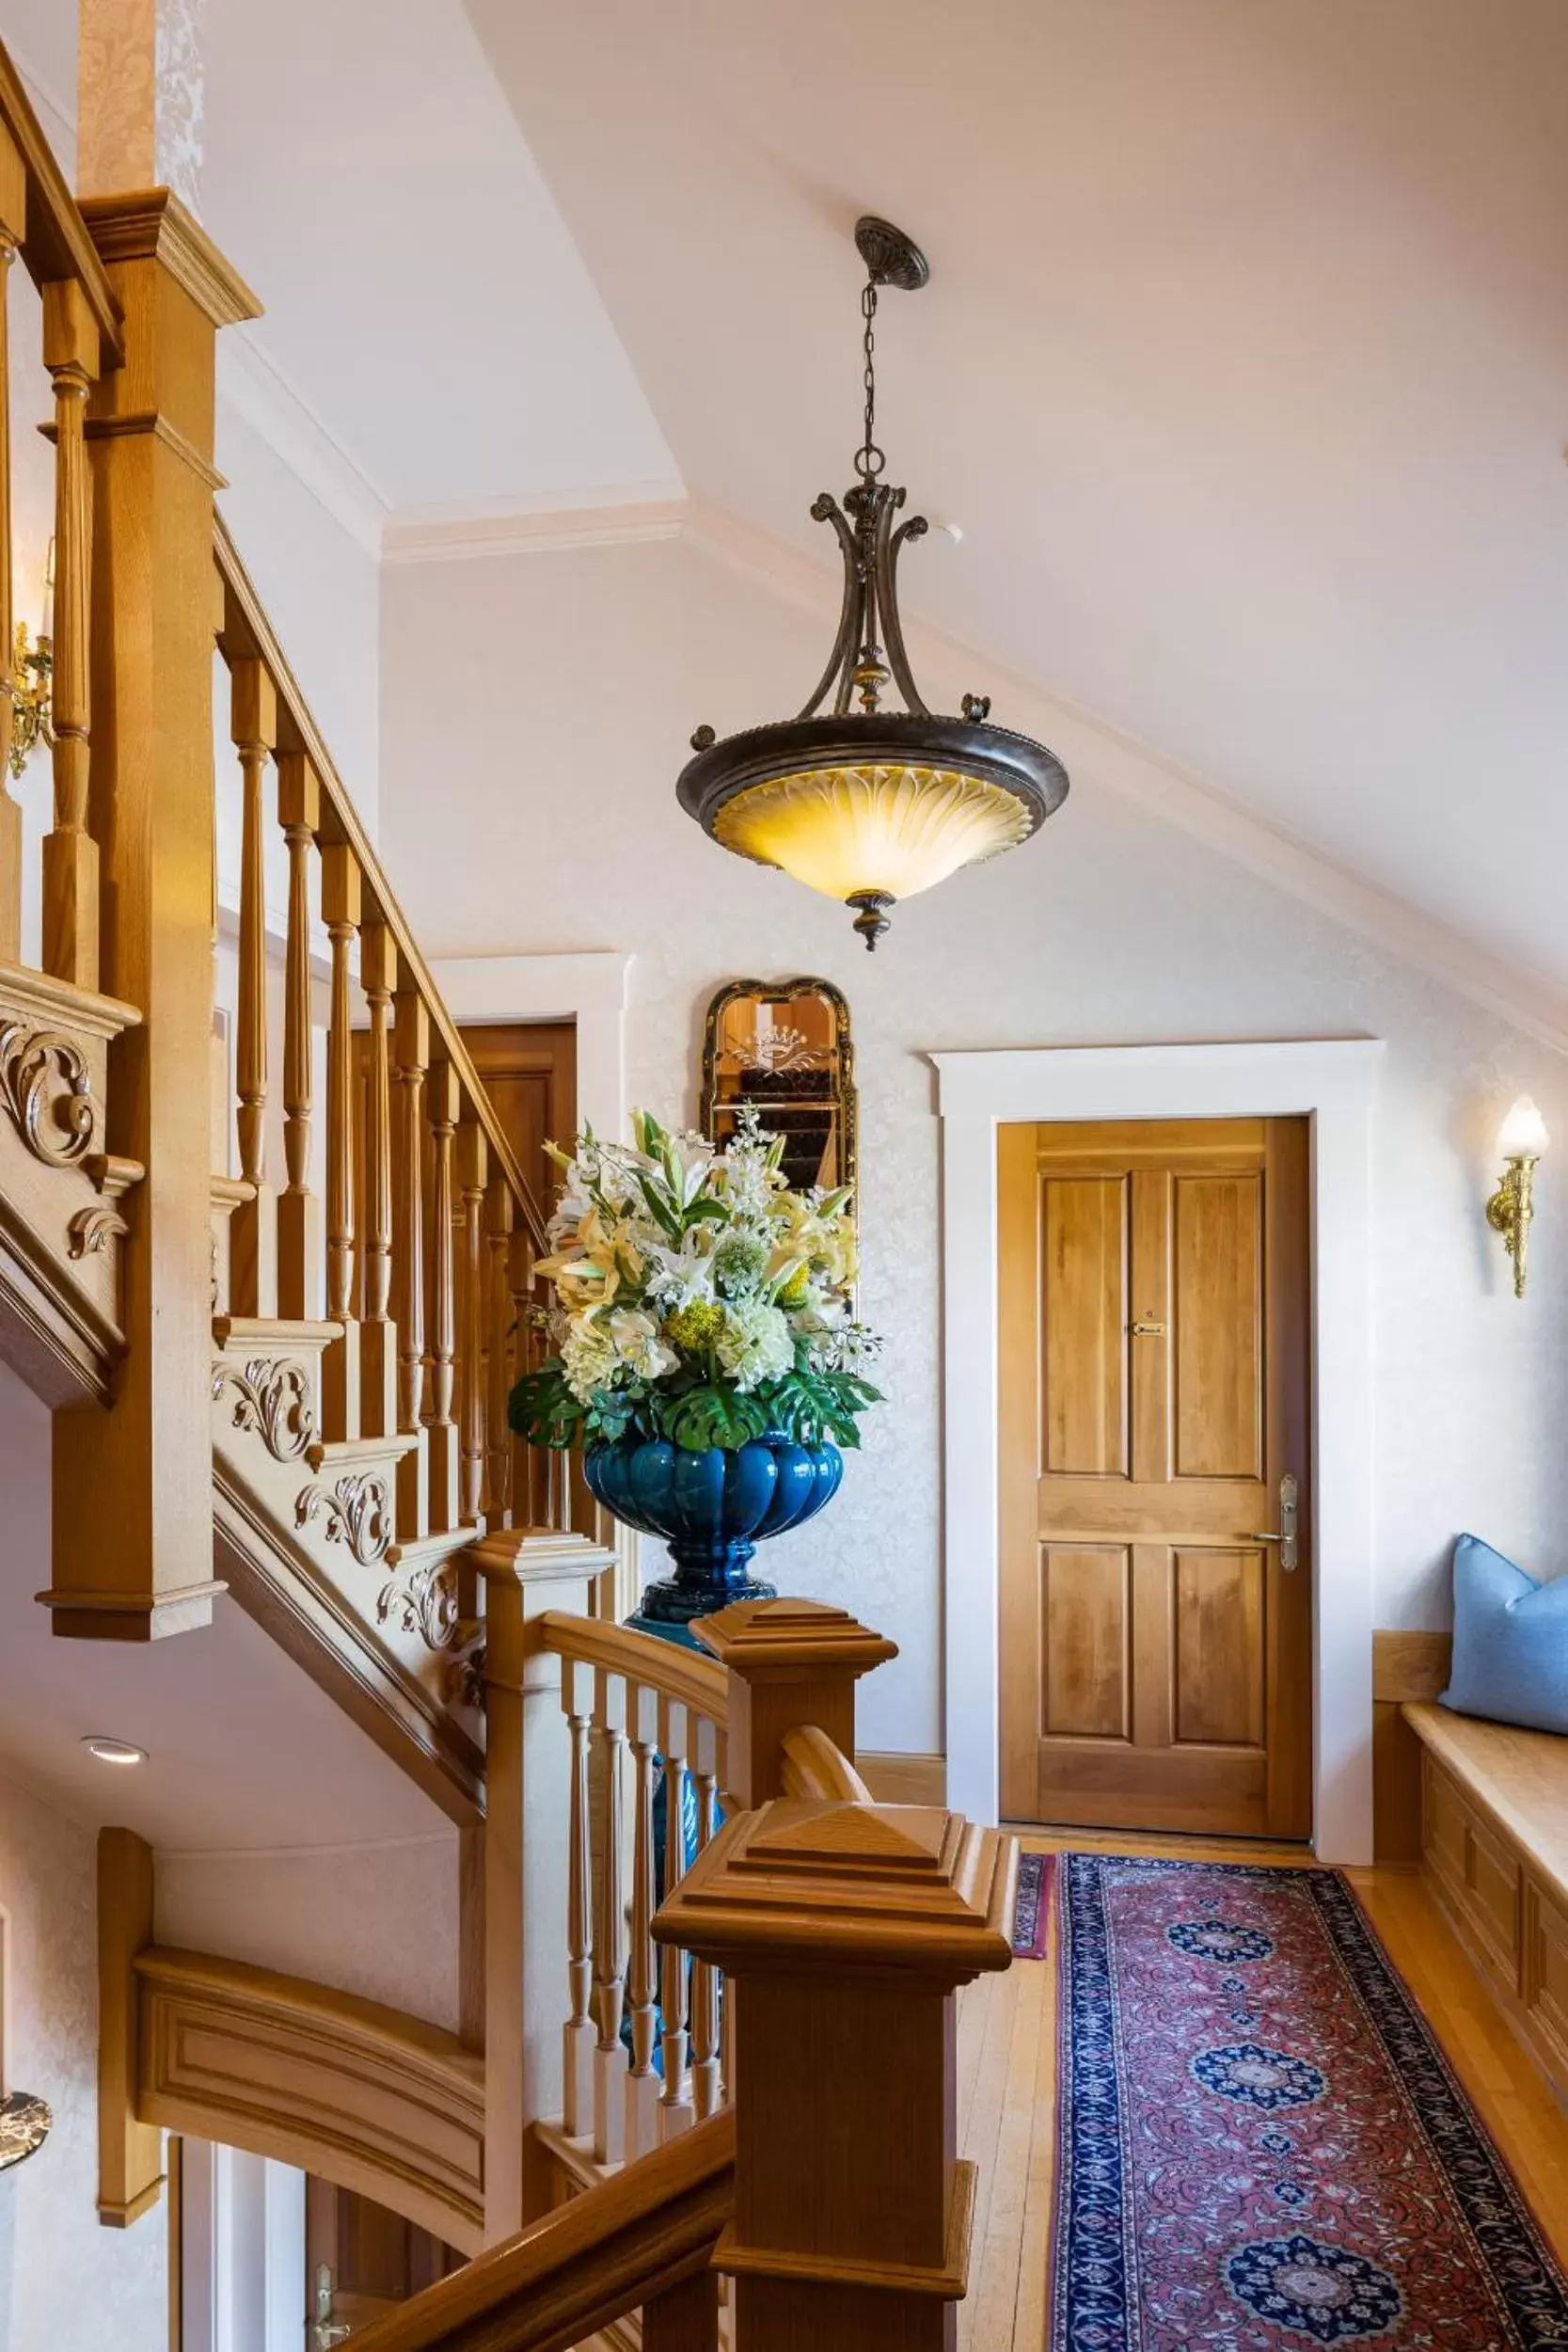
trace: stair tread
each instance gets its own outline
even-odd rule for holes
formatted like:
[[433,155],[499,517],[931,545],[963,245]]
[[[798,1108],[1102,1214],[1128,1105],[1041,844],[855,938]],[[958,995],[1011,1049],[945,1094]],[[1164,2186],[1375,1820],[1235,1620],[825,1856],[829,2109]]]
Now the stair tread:
[[225,1315],[214,1316],[213,1327],[214,1338],[220,1346],[234,1343],[248,1344],[265,1343],[326,1346],[341,1334],[341,1326],[337,1322],[319,1319],[291,1319]]
[[351,1464],[400,1459],[415,1451],[420,1443],[420,1432],[409,1432],[385,1436],[335,1439],[322,1438],[314,1441],[309,1450],[309,1457],[313,1468],[338,1464]]

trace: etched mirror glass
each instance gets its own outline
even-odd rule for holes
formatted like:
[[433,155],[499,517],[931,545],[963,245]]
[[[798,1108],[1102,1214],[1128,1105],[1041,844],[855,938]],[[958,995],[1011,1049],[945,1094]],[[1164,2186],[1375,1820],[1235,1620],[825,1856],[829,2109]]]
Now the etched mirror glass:
[[709,1007],[705,1038],[702,1112],[703,1130],[721,1149],[729,1141],[742,1105],[754,1105],[767,1130],[785,1136],[783,1168],[792,1188],[855,1186],[857,1172],[856,1104],[847,1006],[840,991],[825,980],[802,977],[771,983],[748,978],[733,982],[717,994]]

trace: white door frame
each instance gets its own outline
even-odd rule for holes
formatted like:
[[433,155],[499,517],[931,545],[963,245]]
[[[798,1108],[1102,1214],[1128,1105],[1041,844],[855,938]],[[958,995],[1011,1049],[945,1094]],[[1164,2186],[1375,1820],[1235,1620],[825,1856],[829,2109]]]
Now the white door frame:
[[1289,1042],[936,1052],[942,1132],[944,1452],[945,1707],[948,1802],[976,1820],[996,1821],[999,1804],[999,1475],[996,1129],[1001,1122],[1307,1115],[1310,1118],[1314,1452],[1314,1844],[1323,1862],[1371,1861],[1371,1639],[1375,1611],[1371,1334],[1371,1117],[1384,1046],[1374,1039]]

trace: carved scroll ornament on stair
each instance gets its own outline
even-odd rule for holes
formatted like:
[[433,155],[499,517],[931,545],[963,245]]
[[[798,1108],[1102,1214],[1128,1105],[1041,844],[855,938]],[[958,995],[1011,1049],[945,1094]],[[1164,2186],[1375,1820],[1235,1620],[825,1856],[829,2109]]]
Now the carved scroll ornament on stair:
[[456,1573],[450,1560],[420,1568],[405,1581],[393,1577],[383,1586],[375,1604],[378,1623],[393,1622],[404,1632],[418,1632],[430,1649],[437,1651],[451,1647],[458,1638],[460,1622]]
[[485,1707],[485,1677],[486,1644],[482,1634],[467,1644],[450,1662],[446,1671],[445,1692],[450,1705],[483,1712]]
[[24,1024],[12,1021],[0,1029],[0,1092],[27,1149],[45,1165],[63,1168],[79,1164],[92,1149],[99,1116],[87,1066],[76,1043],[59,1030],[29,1030]]
[[393,1532],[391,1494],[387,1479],[372,1473],[341,1477],[331,1489],[316,1484],[303,1489],[295,1502],[295,1525],[302,1529],[320,1517],[326,1541],[345,1543],[356,1562],[368,1567],[380,1562],[389,1546]]
[[227,1386],[235,1391],[231,1423],[236,1430],[257,1432],[273,1458],[282,1463],[301,1458],[316,1433],[310,1374],[306,1364],[296,1359],[252,1359],[242,1366],[219,1360],[213,1367],[212,1392],[214,1403],[220,1400]]
[[71,1219],[67,1227],[69,1258],[77,1262],[89,1255],[104,1252],[111,1241],[124,1237],[129,1230],[126,1221],[115,1208],[103,1202],[78,1211]]

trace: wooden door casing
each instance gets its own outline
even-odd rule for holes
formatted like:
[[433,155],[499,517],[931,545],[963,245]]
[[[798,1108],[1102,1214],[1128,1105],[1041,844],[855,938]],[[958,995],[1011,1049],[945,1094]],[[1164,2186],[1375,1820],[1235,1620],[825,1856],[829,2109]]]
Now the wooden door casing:
[[[1310,1526],[1307,1128],[1305,1118],[1004,1126],[999,1133],[1003,1812],[1010,1819],[1297,1838],[1310,1834],[1312,1560]],[[1298,1486],[1298,1566],[1288,1572],[1261,1534],[1278,1532],[1280,1479],[1289,1470]]]

